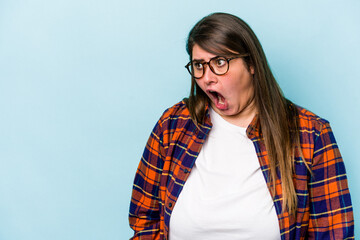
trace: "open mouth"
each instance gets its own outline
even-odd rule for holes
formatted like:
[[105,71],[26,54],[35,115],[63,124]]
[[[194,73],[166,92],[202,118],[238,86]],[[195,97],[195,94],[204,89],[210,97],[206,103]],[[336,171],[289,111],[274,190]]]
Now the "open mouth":
[[226,109],[227,107],[227,103],[224,97],[219,93],[215,91],[207,91],[210,98],[217,108],[222,109]]
[[224,100],[225,100],[223,96],[219,93],[215,91],[208,91],[209,93],[213,98],[213,100],[218,100],[216,101],[220,104],[224,104]]
[[219,103],[220,104],[224,104],[224,98],[220,93],[213,91],[209,91],[209,92],[214,98],[215,100],[216,98]]

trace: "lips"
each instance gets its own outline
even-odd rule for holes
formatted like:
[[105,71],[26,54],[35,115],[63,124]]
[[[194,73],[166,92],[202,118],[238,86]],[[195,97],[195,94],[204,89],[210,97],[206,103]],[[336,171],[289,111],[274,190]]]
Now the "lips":
[[228,103],[224,97],[219,92],[211,90],[208,90],[207,93],[209,94],[207,94],[211,100],[219,110],[226,110],[228,107]]

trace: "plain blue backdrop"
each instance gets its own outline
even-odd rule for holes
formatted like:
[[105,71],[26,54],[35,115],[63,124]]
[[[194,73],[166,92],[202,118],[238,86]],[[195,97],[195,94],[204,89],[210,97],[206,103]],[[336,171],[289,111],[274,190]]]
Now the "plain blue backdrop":
[[359,165],[360,132],[357,122],[360,118],[358,90],[360,86],[360,2],[355,0],[282,1],[278,0],[188,1],[50,0],[0,0],[0,240],[33,240],[128,239],[132,232],[128,226],[127,217],[133,177],[147,139],[156,121],[164,110],[189,94],[190,79],[184,67],[188,60],[185,48],[185,40],[190,29],[200,18],[212,12],[223,11],[240,16],[252,27],[263,45],[272,69],[286,96],[293,101],[330,121],[346,165],[356,220],[360,218]]

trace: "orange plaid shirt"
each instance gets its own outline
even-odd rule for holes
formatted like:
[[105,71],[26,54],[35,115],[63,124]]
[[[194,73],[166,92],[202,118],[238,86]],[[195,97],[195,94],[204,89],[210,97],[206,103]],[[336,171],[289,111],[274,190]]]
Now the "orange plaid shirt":
[[[282,212],[282,200],[281,177],[276,178],[276,192],[272,196],[279,222],[281,239],[354,239],[354,226],[353,213],[345,169],[339,150],[329,124],[327,121],[302,108],[298,107],[299,114],[301,146],[305,160],[313,172],[312,176],[299,156],[295,157],[295,167],[294,182],[298,199],[296,215],[290,217],[287,211]],[[208,133],[212,127],[207,106],[207,118],[204,125],[200,125],[201,131],[198,130],[192,120],[184,102],[180,102],[164,112],[151,133],[136,173],[130,206],[129,220],[131,228],[135,231],[133,238],[141,240],[152,239],[168,239],[169,223],[173,208],[185,182],[189,175]],[[256,116],[247,128],[247,135],[254,145],[264,177],[269,188],[269,161],[265,147],[259,127],[259,122]]]

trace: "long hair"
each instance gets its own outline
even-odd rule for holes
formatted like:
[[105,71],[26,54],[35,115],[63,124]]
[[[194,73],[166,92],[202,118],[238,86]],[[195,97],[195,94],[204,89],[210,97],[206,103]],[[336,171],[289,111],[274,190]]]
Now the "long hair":
[[[261,132],[268,155],[270,168],[270,189],[274,194],[277,169],[281,177],[283,201],[283,210],[287,209],[291,215],[296,213],[297,197],[293,181],[295,148],[300,145],[298,123],[298,116],[297,108],[288,100],[284,96],[272,73],[261,45],[255,34],[248,25],[244,21],[237,17],[226,13],[213,13],[200,20],[192,29],[189,34],[186,47],[191,61],[193,47],[196,44],[206,51],[216,55],[233,55],[235,51],[237,54],[249,56],[242,58],[249,69],[251,65],[254,69],[253,81],[254,95],[249,101],[254,101],[261,127]],[[195,79],[192,77],[190,95],[185,101],[192,118],[196,125],[203,122],[205,118],[205,108],[209,100],[206,95],[196,83]],[[299,155],[302,156],[301,149]],[[248,101],[247,106],[251,103]]]

